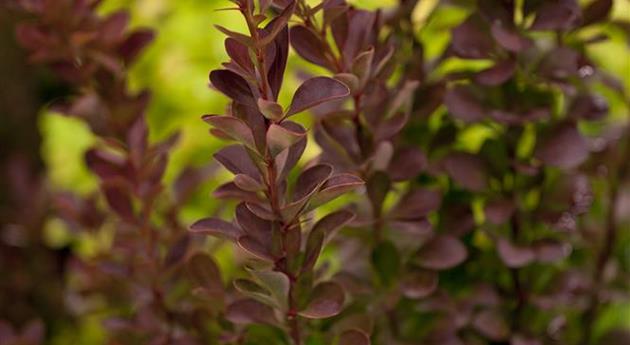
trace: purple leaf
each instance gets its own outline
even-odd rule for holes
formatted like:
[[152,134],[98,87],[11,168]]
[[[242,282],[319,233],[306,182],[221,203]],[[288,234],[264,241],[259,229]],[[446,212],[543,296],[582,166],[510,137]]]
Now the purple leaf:
[[152,30],[145,29],[141,29],[133,32],[118,46],[118,53],[123,59],[126,65],[131,64],[143,49],[154,39],[155,35]]
[[179,263],[186,255],[190,246],[190,236],[185,233],[181,235],[169,249],[165,258],[164,263],[164,267],[170,267],[174,265]]
[[570,244],[552,240],[541,240],[534,243],[534,249],[536,254],[536,258],[538,262],[547,263],[551,263],[559,261],[564,259],[570,255],[571,251],[571,246]]
[[310,195],[324,183],[331,176],[333,169],[330,165],[320,164],[307,169],[298,177],[293,197],[294,201],[300,200]]
[[510,334],[510,330],[509,326],[502,315],[499,314],[498,311],[488,309],[482,311],[474,317],[473,324],[474,328],[478,330],[482,335],[491,340],[498,342],[507,339]]
[[345,294],[341,286],[333,282],[324,282],[316,286],[313,291],[306,307],[298,313],[301,316],[311,319],[321,319],[331,317],[337,315],[342,309],[345,299]]
[[315,77],[304,82],[296,91],[286,116],[290,116],[296,114],[325,102],[345,97],[349,95],[349,89],[342,83],[334,79],[326,77]]
[[198,253],[189,258],[187,265],[187,272],[188,274],[196,285],[209,291],[222,294],[224,289],[219,268],[211,257],[202,253]]
[[426,189],[413,189],[403,196],[391,212],[393,218],[403,220],[408,220],[424,218],[428,213],[437,209],[440,205],[442,200],[442,196],[438,191]]
[[536,17],[531,27],[532,30],[563,30],[568,29],[575,25],[581,14],[580,8],[576,0],[556,0],[554,1],[544,1],[540,7],[536,10]]
[[406,124],[408,120],[407,114],[403,112],[400,112],[385,120],[377,126],[375,136],[375,141],[387,140],[398,134],[402,130]]
[[252,131],[245,122],[236,117],[230,116],[204,115],[203,120],[226,134],[233,139],[241,143],[254,150],[256,150],[256,145]]
[[326,235],[326,229],[320,226],[320,227],[315,226],[310,232],[307,239],[304,254],[304,258],[302,266],[302,271],[307,272],[312,270],[320,254]]
[[483,161],[477,156],[467,153],[451,153],[445,160],[444,165],[446,171],[451,178],[467,189],[474,191],[482,191],[486,189],[488,181],[486,167]]
[[506,224],[509,220],[515,211],[515,207],[514,203],[510,200],[504,199],[498,199],[487,203],[485,207],[485,216],[488,222],[495,225],[499,225]]
[[374,210],[380,210],[385,199],[391,187],[391,182],[389,176],[385,173],[381,171],[376,171],[370,176],[366,182],[366,188],[368,197]]
[[245,71],[253,75],[254,73],[254,65],[249,54],[249,50],[247,46],[236,40],[232,38],[227,38],[225,41],[225,50],[232,60],[236,64]]
[[364,181],[355,175],[349,174],[337,174],[339,175],[334,175],[328,179],[317,193],[312,198],[310,206],[311,209],[315,207],[326,203],[354,189],[364,185]]
[[225,311],[225,317],[230,321],[237,324],[249,324],[253,323],[264,324],[276,324],[277,322],[274,312],[272,308],[252,299],[243,299],[230,304]]
[[285,7],[279,15],[275,18],[269,24],[265,29],[267,33],[258,43],[259,46],[265,46],[275,40],[278,34],[287,27],[287,23],[293,14],[297,3],[297,1],[293,0],[289,5]]
[[135,217],[131,197],[130,192],[127,188],[120,184],[114,183],[109,183],[102,186],[103,192],[108,203],[112,210],[116,212],[122,219],[128,222],[134,222]]
[[270,262],[274,262],[275,260],[274,256],[271,253],[270,249],[260,242],[251,236],[246,235],[238,238],[237,242],[240,247],[251,254],[262,260]]
[[485,110],[482,104],[475,97],[469,88],[462,86],[456,86],[446,91],[444,98],[444,102],[449,112],[455,117],[467,123],[477,122],[483,119],[485,115]]
[[259,217],[250,210],[245,203],[241,203],[236,208],[236,219],[241,229],[247,234],[264,244],[269,244],[271,241],[271,234],[272,230],[271,226],[271,222]]
[[474,78],[476,82],[483,85],[492,86],[496,86],[504,83],[510,79],[513,76],[516,69],[516,63],[512,60],[503,60],[505,61],[497,62],[495,65],[476,74]]
[[455,54],[463,58],[478,59],[488,58],[494,49],[494,43],[490,35],[482,18],[477,15],[471,15],[461,24],[452,30],[452,46]]
[[233,31],[219,25],[215,25],[216,28],[224,34],[230,38],[235,40],[240,43],[248,47],[254,47],[254,42],[252,38],[251,37],[244,34]]
[[590,151],[586,140],[575,126],[576,125],[562,125],[553,129],[536,149],[535,156],[545,164],[563,169],[572,169],[578,166],[588,158]]
[[444,270],[452,268],[463,262],[467,256],[467,248],[456,238],[449,235],[437,235],[428,242],[424,244],[416,254],[414,260],[417,264],[424,268],[434,270]]
[[245,174],[237,174],[234,179],[234,183],[241,189],[250,192],[256,192],[264,190],[265,186],[255,179]]
[[500,238],[497,244],[497,248],[499,255],[504,263],[509,267],[514,268],[518,268],[523,267],[529,264],[535,260],[535,252],[532,248],[528,247],[514,245],[508,239]]
[[581,26],[587,26],[592,24],[601,22],[605,21],[609,17],[611,10],[613,6],[613,0],[595,0],[590,2],[582,12],[582,19]]
[[210,81],[214,87],[227,96],[237,102],[250,107],[257,107],[256,102],[257,97],[255,97],[249,84],[243,77],[229,70],[215,70],[210,73]]
[[497,21],[492,24],[491,32],[494,39],[504,48],[510,51],[515,52],[520,52],[529,48],[534,44],[531,40],[525,37],[520,33],[512,26],[509,27],[501,21]]
[[329,214],[320,219],[314,226],[311,232],[318,231],[322,231],[325,235],[325,240],[327,241],[332,238],[334,234],[355,218],[355,214],[353,212],[346,210],[341,210]]
[[235,240],[243,234],[240,228],[232,224],[217,218],[206,218],[200,220],[196,222],[190,226],[190,232],[197,234],[203,234],[226,238],[228,239]]
[[231,145],[233,146],[228,146],[215,153],[214,158],[228,170],[234,174],[245,174],[259,181],[260,173],[258,169],[247,152],[246,149],[239,145]]
[[412,299],[418,299],[427,297],[437,290],[439,278],[438,274],[436,272],[427,270],[416,270],[406,273],[403,277],[401,283],[401,290],[405,297]]
[[369,345],[371,344],[369,336],[361,330],[355,329],[344,331],[341,335],[337,344],[340,345]]
[[595,94],[581,93],[575,97],[568,110],[568,116],[575,119],[598,120],[602,119],[608,114],[609,108],[605,99],[601,96]]
[[237,199],[243,201],[256,203],[261,201],[260,200],[256,193],[250,192],[245,191],[241,189],[233,182],[229,182],[218,187],[213,193],[214,196],[218,198],[222,198]]
[[305,138],[306,134],[305,130],[297,131],[291,129],[285,126],[274,123],[270,125],[267,131],[266,138],[268,147],[270,152],[273,157],[277,156],[279,153],[292,146],[304,138]]
[[331,67],[327,56],[326,55],[326,47],[319,37],[310,29],[301,25],[291,27],[290,34],[291,45],[302,58],[314,64],[327,68]]
[[273,121],[277,121],[281,119],[284,113],[282,106],[277,103],[272,101],[268,101],[261,98],[259,98],[257,102],[260,112],[268,119]]
[[[273,100],[277,100],[284,77],[288,55],[289,47],[289,32],[288,28],[285,24],[280,32],[276,36],[272,44],[275,45],[275,49],[276,53],[271,65],[268,69],[267,79],[268,79],[272,94]],[[264,29],[267,31],[271,30],[270,27],[274,26],[280,20],[284,20],[281,18],[276,18],[268,24],[268,26]]]
[[426,168],[428,163],[425,154],[420,149],[412,147],[399,149],[397,150],[388,168],[388,173],[391,179],[396,182],[410,180],[415,178]]

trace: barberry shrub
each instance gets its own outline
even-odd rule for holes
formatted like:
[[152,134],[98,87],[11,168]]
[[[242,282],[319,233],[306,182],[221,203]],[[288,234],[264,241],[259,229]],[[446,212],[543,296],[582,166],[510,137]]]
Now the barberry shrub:
[[[223,114],[202,115],[212,136],[226,143],[214,153],[214,160],[234,177],[214,190],[211,201],[223,204],[222,211],[190,223],[181,211],[204,180],[222,180],[216,165],[180,167],[181,174],[171,182],[164,177],[178,133],[159,141],[151,140],[146,111],[151,99],[149,90],[130,92],[126,73],[154,34],[149,30],[128,28],[129,16],[124,10],[102,17],[97,0],[16,0],[7,5],[27,18],[15,27],[16,38],[29,54],[29,63],[44,66],[65,84],[67,96],[50,104],[54,111],[83,120],[98,139],[83,161],[99,183],[99,189],[87,195],[37,186],[48,204],[36,213],[60,219],[77,239],[88,236],[103,241],[92,255],[71,254],[62,261],[67,312],[77,320],[98,315],[108,344],[334,344],[338,345],[471,344],[630,344],[630,334],[609,315],[624,305],[630,283],[628,200],[630,196],[630,98],[626,67],[602,66],[600,46],[615,41],[627,55],[630,23],[614,14],[626,5],[622,0],[520,0],[433,1],[401,0],[394,6],[369,11],[342,0],[232,0],[228,10],[240,14],[246,31],[216,25],[225,38],[223,47],[229,60],[209,73],[210,92],[223,94],[229,102]],[[34,312],[29,323],[9,318],[0,323],[0,344],[42,344],[57,331],[43,313]],[[224,272],[226,256],[216,254],[219,248],[231,248],[234,270]],[[304,61],[298,74],[286,68],[292,54]],[[44,287],[21,285],[24,294]],[[37,249],[23,246],[20,256]],[[17,267],[16,272],[29,275],[29,269]]]

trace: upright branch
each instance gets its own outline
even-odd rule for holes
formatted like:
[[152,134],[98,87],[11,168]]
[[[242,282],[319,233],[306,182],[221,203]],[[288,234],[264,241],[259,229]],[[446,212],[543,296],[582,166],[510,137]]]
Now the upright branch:
[[[340,285],[331,281],[320,282],[313,269],[324,243],[328,241],[333,233],[354,218],[354,214],[346,210],[337,211],[322,218],[311,227],[306,242],[302,240],[304,218],[318,207],[363,184],[358,176],[345,173],[335,173],[329,164],[315,164],[302,171],[293,185],[289,186],[287,175],[298,162],[306,146],[308,132],[303,126],[288,119],[294,115],[326,102],[343,99],[349,95],[347,85],[329,77],[314,77],[303,82],[295,91],[291,102],[286,108],[276,102],[283,82],[289,47],[287,24],[298,6],[296,1],[274,2],[273,7],[279,14],[267,19],[270,2],[260,2],[258,7],[250,0],[234,1],[247,23],[249,34],[241,34],[222,27],[217,28],[227,35],[225,46],[231,60],[224,64],[225,69],[213,70],[209,76],[213,86],[232,100],[228,115],[207,115],[202,118],[212,126],[212,134],[219,138],[237,142],[215,154],[215,158],[236,176],[234,180],[218,188],[214,195],[220,198],[233,198],[240,202],[236,208],[235,222],[228,222],[215,218],[202,219],[191,226],[191,231],[227,238],[254,257],[258,263],[247,268],[253,279],[239,279],[234,282],[235,288],[248,298],[233,302],[227,309],[227,318],[237,324],[261,323],[275,325],[287,330],[288,337],[297,345],[303,344],[306,338],[302,326],[302,319],[319,319],[334,316],[341,311],[345,297]],[[285,316],[282,320],[276,319],[274,310]]]

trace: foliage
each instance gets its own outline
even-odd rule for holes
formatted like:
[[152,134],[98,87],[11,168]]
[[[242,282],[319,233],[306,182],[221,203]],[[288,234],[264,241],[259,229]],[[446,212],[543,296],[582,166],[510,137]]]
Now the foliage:
[[[431,1],[404,0],[383,9],[368,10],[340,0],[232,0],[226,13],[239,16],[244,26],[215,25],[226,38],[222,47],[229,60],[210,72],[211,94],[228,98],[223,115],[203,115],[213,137],[226,144],[213,151],[215,161],[234,176],[228,182],[214,163],[199,166],[169,162],[180,135],[161,136],[167,125],[148,125],[147,110],[167,104],[158,89],[157,99],[129,82],[131,66],[155,37],[151,29],[130,29],[128,12],[100,13],[98,0],[18,0],[8,6],[30,17],[15,28],[16,38],[29,54],[29,63],[45,66],[64,84],[70,95],[54,101],[50,109],[85,122],[96,138],[83,160],[99,187],[88,194],[37,186],[53,209],[47,216],[71,231],[72,254],[63,261],[67,310],[79,320],[99,314],[106,344],[510,344],[514,345],[630,343],[630,333],[609,314],[624,307],[630,281],[628,201],[630,197],[630,96],[622,62],[612,68],[601,61],[601,45],[609,44],[627,55],[630,24],[610,15],[625,3],[611,0]],[[9,320],[0,324],[0,343],[37,344],[55,338],[56,330],[36,320],[27,325]],[[214,205],[203,218],[190,223],[186,208],[207,180],[217,186],[212,195]],[[302,66],[297,74],[286,65]],[[91,242],[91,250],[78,249]]]

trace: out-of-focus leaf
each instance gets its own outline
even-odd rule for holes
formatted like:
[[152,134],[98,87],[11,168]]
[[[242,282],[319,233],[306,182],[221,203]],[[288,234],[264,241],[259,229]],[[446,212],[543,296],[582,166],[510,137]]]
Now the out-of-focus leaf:
[[372,251],[372,264],[375,269],[380,282],[383,286],[388,287],[392,285],[399,274],[401,266],[401,259],[397,249],[390,241],[383,241]]
[[414,262],[424,268],[434,270],[443,270],[452,268],[463,262],[467,256],[467,250],[460,240],[450,235],[438,235],[423,245],[414,258]]
[[299,315],[311,319],[321,319],[334,316],[341,312],[345,299],[345,294],[341,286],[333,282],[324,282],[315,287],[305,308],[299,312]]
[[273,309],[270,307],[252,299],[242,299],[244,300],[239,300],[229,305],[225,313],[225,317],[230,321],[237,324],[249,324],[254,323],[265,324],[269,324],[273,325],[277,323]]
[[343,332],[339,338],[338,345],[371,345],[370,339],[368,335],[362,331],[357,329],[352,329]]

